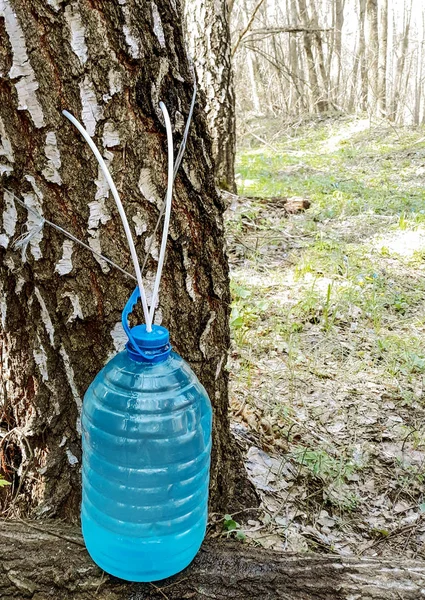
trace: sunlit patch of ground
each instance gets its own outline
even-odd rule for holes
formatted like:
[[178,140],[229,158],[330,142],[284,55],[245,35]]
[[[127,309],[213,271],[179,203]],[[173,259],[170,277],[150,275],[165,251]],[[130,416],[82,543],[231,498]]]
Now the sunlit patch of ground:
[[[230,365],[233,430],[247,452],[247,468],[263,499],[262,510],[245,524],[239,534],[267,546],[290,551],[311,550],[364,554],[401,552],[406,556],[425,556],[425,213],[425,204],[418,170],[425,160],[422,130],[366,129],[363,121],[342,121],[306,126],[269,146],[241,149],[238,162],[239,193],[256,197],[305,195],[313,202],[307,213],[287,218],[283,209],[261,200],[251,200],[234,206],[227,212],[233,300],[231,320],[233,342]],[[308,149],[301,159],[292,151]]]
[[370,118],[364,119],[358,119],[354,121],[350,121],[345,127],[340,127],[337,133],[327,138],[322,144],[322,149],[328,152],[334,152],[340,147],[341,143],[349,140],[354,134],[362,132],[368,130],[370,127]]
[[421,229],[422,230],[407,230],[388,233],[378,236],[375,241],[375,247],[379,249],[381,253],[386,253],[389,255],[397,254],[406,257],[412,257],[417,253],[425,253],[425,231]]

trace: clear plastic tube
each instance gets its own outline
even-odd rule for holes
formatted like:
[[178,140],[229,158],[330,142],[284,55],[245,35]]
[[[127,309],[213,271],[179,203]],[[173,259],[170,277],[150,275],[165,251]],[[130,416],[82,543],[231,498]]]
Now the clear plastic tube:
[[[128,221],[117,190],[106,164],[98,149],[90,136],[84,128],[72,114],[64,109],[63,113],[81,133],[93,152],[104,174],[115,201],[123,224],[129,247],[139,289],[146,324],[146,328],[149,333],[152,329],[152,320],[149,311],[145,292],[142,279],[141,271],[134,243]],[[173,163],[171,163],[171,170],[173,167]],[[156,303],[153,301],[152,306]]]
[[[175,181],[175,179],[184,155],[190,127],[193,115],[197,94],[197,87],[195,74],[193,72],[193,92],[191,104],[183,136],[175,162],[173,176]],[[166,198],[164,198],[156,224],[147,249],[141,269],[142,276],[143,275],[149,256],[150,251],[166,207]]]
[[149,317],[151,322],[153,322],[156,302],[159,290],[165,256],[171,211],[174,177],[174,153],[172,128],[169,114],[166,107],[163,102],[160,102],[160,107],[163,113],[166,127],[168,151],[168,180],[164,225],[160,251],[159,255],[158,266],[155,280]]

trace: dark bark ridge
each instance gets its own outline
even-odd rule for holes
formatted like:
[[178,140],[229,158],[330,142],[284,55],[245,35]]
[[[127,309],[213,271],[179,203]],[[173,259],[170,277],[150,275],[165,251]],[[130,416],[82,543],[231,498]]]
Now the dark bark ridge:
[[[140,256],[145,255],[166,187],[166,137],[158,102],[162,99],[168,106],[179,143],[193,94],[192,76],[184,48],[180,1],[120,0],[78,0],[70,4],[59,0],[4,0],[0,5],[0,168],[3,184],[48,218],[98,249],[127,270],[132,270],[120,220],[97,163],[78,132],[60,113],[65,108],[83,122],[109,164],[136,236]],[[88,385],[121,341],[117,338],[121,310],[135,284],[47,227],[30,244],[26,263],[11,245],[29,217],[25,210],[0,191],[0,212],[4,219],[0,235],[0,304],[2,308],[0,412],[0,432],[7,433],[0,448],[0,463],[12,483],[12,494],[22,493],[15,507],[28,514],[36,510],[45,516],[75,517],[79,506],[81,457],[79,421],[82,399]],[[215,410],[211,497],[213,510],[226,510],[232,487],[235,465],[227,413],[227,375],[225,368],[229,337],[228,317],[230,297],[222,215],[224,207],[217,193],[211,163],[211,147],[202,109],[198,102],[183,164],[176,180],[171,228],[161,290],[162,323],[169,328],[173,347],[189,361],[209,393]],[[147,265],[148,288],[156,270],[157,260],[153,250]]]
[[184,571],[173,578],[152,584],[137,584],[127,583],[103,573],[91,560],[86,551],[78,528],[58,522],[4,522],[0,523],[0,587],[2,600],[20,599],[45,600],[52,598],[56,600],[87,600],[95,598],[100,600],[187,599],[226,599],[251,600],[260,597],[265,600],[280,598],[287,600],[401,600],[418,600],[425,595],[425,562],[395,559],[380,559],[318,555],[288,555],[250,548],[238,543],[226,541],[220,542],[207,541],[191,565]]

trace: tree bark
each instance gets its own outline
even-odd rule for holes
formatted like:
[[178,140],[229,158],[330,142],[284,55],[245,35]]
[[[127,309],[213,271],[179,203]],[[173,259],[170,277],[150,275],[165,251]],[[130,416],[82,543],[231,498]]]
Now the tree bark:
[[224,541],[220,542],[206,541],[194,561],[185,571],[172,578],[153,584],[131,584],[107,575],[95,566],[86,552],[78,529],[58,523],[50,522],[45,524],[41,522],[25,523],[0,522],[0,587],[3,600],[31,598],[35,600],[87,600],[95,598],[99,600],[188,599],[223,599],[249,600],[260,597],[265,600],[365,600],[418,600],[422,597],[425,586],[425,562],[412,560],[363,558],[308,554],[299,556],[251,548],[239,543]]
[[[0,168],[2,184],[39,212],[128,269],[132,269],[121,225],[104,179],[90,150],[74,127],[60,114],[66,108],[82,121],[99,146],[112,171],[137,240],[138,253],[142,257],[157,218],[166,187],[166,138],[158,101],[166,101],[179,143],[193,92],[192,77],[184,49],[180,1],[116,0],[80,0],[66,4],[61,0],[0,0]],[[1,309],[3,330],[1,334],[0,465],[12,484],[4,501],[9,513],[55,515],[71,519],[76,516],[80,499],[80,411],[84,392],[110,355],[122,348],[125,341],[120,323],[121,311],[135,284],[46,225],[31,241],[26,261],[12,247],[12,240],[25,224],[35,220],[6,193],[0,193],[3,222],[0,240]],[[170,236],[157,316],[169,328],[173,347],[191,363],[207,390],[214,406],[214,442],[210,501],[214,510],[226,510],[235,488],[235,469],[244,482],[229,432],[226,359],[229,342],[228,316],[230,296],[222,217],[224,208],[211,173],[211,146],[203,114],[198,103],[190,133],[186,157],[176,181]],[[146,282],[149,289],[157,264],[157,238],[147,264]]]
[[229,16],[229,6],[227,0],[196,0],[185,4],[185,19],[191,53],[193,57],[200,86],[206,96],[206,110],[208,125],[213,141],[213,150],[216,179],[219,186],[232,192],[236,191],[234,167],[236,139],[235,101],[231,55]]

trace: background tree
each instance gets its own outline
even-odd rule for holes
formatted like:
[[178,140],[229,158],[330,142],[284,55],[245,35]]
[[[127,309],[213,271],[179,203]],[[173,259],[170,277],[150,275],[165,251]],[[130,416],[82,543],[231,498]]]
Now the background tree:
[[413,0],[409,8],[404,5],[403,20],[403,34],[399,37],[401,38],[399,47],[397,50],[397,55],[393,92],[388,115],[390,119],[396,121],[401,101],[405,94],[405,89],[403,85],[403,81],[405,73],[405,68],[408,51],[412,11]]
[[[128,269],[132,269],[120,221],[104,179],[89,148],[60,112],[66,108],[82,121],[99,146],[117,184],[136,237],[140,258],[148,246],[166,187],[166,137],[158,102],[162,99],[168,106],[179,143],[192,96],[193,84],[182,35],[180,2],[138,0],[92,1],[33,0],[30,11],[25,0],[0,0],[0,169],[3,184],[33,208]],[[80,496],[80,413],[84,391],[110,355],[122,348],[125,340],[120,323],[120,312],[135,283],[46,225],[32,238],[26,257],[13,250],[12,241],[26,224],[30,229],[37,220],[2,190],[0,196],[3,217],[0,254],[2,330],[1,339],[1,464],[12,484],[9,494],[15,499],[8,510],[68,517],[76,515]],[[224,252],[223,209],[211,171],[211,146],[202,110],[198,104],[189,138],[186,156],[176,181],[172,222],[158,316],[170,330],[173,347],[188,359],[209,392],[215,410],[211,505],[216,509],[225,509],[240,472],[235,461],[228,421],[226,358],[229,341],[228,311],[230,302],[227,261]],[[158,239],[154,241],[147,265],[146,281],[149,289],[156,268]]]
[[[420,0],[401,0],[397,2],[370,0],[266,0],[234,0],[231,32],[234,45],[238,41],[234,61],[238,114],[243,122],[257,114],[259,105],[263,116],[288,116],[305,115],[336,109],[347,112],[367,112],[368,116],[390,117],[398,123],[410,124],[423,122],[425,100],[422,91],[424,77],[423,44],[425,37],[425,4]],[[249,22],[249,32],[240,37]],[[254,76],[252,64],[256,64]]]
[[213,139],[213,152],[217,182],[219,186],[232,192],[236,192],[234,169],[234,163],[236,140],[235,101],[231,57],[229,17],[230,13],[228,0],[199,0],[185,2],[185,19],[190,51],[195,63],[196,71],[200,86],[205,95],[206,103],[205,107],[209,129]]
[[367,12],[369,32],[368,54],[367,58],[370,88],[370,95],[371,99],[370,103],[372,112],[376,114],[377,108],[377,102],[379,94],[379,46],[378,23],[378,5],[377,0],[367,0]]
[[[311,102],[310,106],[320,112],[327,110],[328,106],[320,88],[318,72],[321,66],[323,70],[323,55],[320,55],[317,61],[313,51],[313,39],[317,42],[316,37],[314,37],[306,31],[303,34],[303,43],[306,60],[308,67],[308,73]],[[306,0],[298,0],[298,8],[301,20],[306,29],[311,28],[313,24],[309,15]]]
[[380,15],[379,19],[380,23],[379,38],[379,53],[378,76],[378,110],[382,117],[386,115],[387,99],[387,62],[388,40],[388,0],[382,0],[380,7]]

